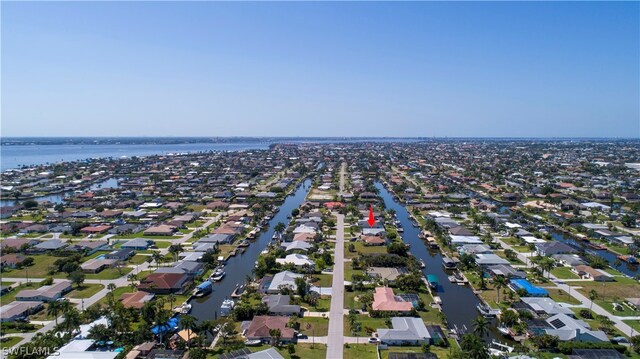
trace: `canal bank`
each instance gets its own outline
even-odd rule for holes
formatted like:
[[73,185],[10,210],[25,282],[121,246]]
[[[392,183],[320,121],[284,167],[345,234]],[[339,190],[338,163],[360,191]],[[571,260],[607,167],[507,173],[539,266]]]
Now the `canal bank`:
[[[452,283],[448,279],[449,275],[443,267],[442,256],[439,250],[430,251],[419,237],[420,229],[413,226],[408,212],[381,183],[376,181],[375,185],[387,209],[393,209],[404,230],[401,234],[403,241],[410,245],[410,253],[420,260],[424,261],[426,267],[422,270],[425,277],[430,274],[437,276],[438,284],[435,295],[439,296],[442,300],[442,310],[446,316],[450,328],[453,329],[473,331],[472,321],[480,314],[476,307],[481,301],[473,292],[472,288],[466,285],[462,286]],[[493,320],[489,320],[491,324],[489,335],[486,341],[493,339],[504,340],[496,330],[497,326]]]
[[199,298],[194,298],[189,302],[192,306],[190,314],[195,317],[198,321],[216,319],[220,314],[220,307],[225,299],[229,299],[237,285],[245,283],[247,276],[252,276],[252,271],[261,252],[271,242],[276,224],[280,222],[284,223],[288,223],[291,212],[302,204],[311,188],[311,179],[306,179],[297,187],[293,193],[286,198],[276,214],[269,222],[267,230],[262,232],[254,242],[253,240],[244,253],[229,258],[225,265],[225,270],[226,274],[223,281],[213,283],[213,292],[207,296]]

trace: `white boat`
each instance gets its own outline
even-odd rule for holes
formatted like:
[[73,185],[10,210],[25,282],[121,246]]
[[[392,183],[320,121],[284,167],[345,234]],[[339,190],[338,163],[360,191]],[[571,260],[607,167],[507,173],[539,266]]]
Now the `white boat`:
[[476,306],[478,310],[483,316],[488,318],[492,317],[496,317],[496,316],[501,314],[501,310],[492,308],[486,304],[480,303]]
[[226,316],[230,314],[233,309],[235,305],[235,303],[234,301],[230,299],[227,299],[223,301],[221,306],[220,309],[220,315],[222,316]]
[[190,311],[192,307],[191,304],[185,302],[185,303],[182,304],[182,306],[174,308],[174,312],[175,311],[181,314],[188,314]]
[[505,344],[500,343],[494,340],[488,345],[489,354],[493,357],[493,356],[497,356],[500,357],[509,355],[514,349],[514,348]]
[[225,275],[226,274],[224,270],[222,269],[218,269],[220,270],[216,270],[212,275],[212,280],[214,281],[218,281],[222,280],[222,279]]
[[260,340],[246,340],[244,343],[245,345],[250,346],[257,346],[262,344],[262,341]]
[[425,268],[426,266],[425,262],[421,259],[420,258],[420,262],[419,260],[421,268]]
[[511,336],[511,332],[509,328],[508,327],[498,326],[497,328],[500,333],[505,336]]

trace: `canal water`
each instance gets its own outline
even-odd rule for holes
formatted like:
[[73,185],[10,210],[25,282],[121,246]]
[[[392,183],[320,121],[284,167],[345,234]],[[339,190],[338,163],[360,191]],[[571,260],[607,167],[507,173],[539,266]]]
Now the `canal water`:
[[[39,202],[43,202],[46,201],[54,203],[63,203],[66,196],[73,194],[74,191],[63,191],[65,192],[56,193],[43,196],[34,197],[33,199]],[[93,191],[101,189],[119,188],[118,179],[114,178],[109,178],[109,179],[93,184],[87,188],[84,188],[84,190]],[[0,199],[0,206],[13,206],[18,202],[22,202],[27,199],[22,199],[18,201],[7,199]]]
[[566,234],[551,228],[547,228],[553,239],[560,242],[567,244],[576,249],[584,251],[592,255],[599,256],[606,260],[611,267],[631,277],[634,277],[640,273],[638,264],[632,264],[621,261],[619,265],[616,265],[617,254],[614,253],[607,250],[599,250],[587,247],[585,242],[577,240]]
[[251,276],[256,261],[259,255],[267,246],[271,242],[276,224],[280,222],[287,224],[289,221],[288,216],[303,203],[311,187],[311,180],[306,179],[295,191],[292,195],[288,196],[280,207],[280,211],[269,221],[269,225],[267,230],[262,232],[255,241],[250,241],[250,245],[243,254],[239,254],[233,257],[230,257],[225,266],[226,274],[222,281],[213,283],[213,291],[210,295],[199,298],[193,298],[190,303],[193,306],[190,314],[198,320],[212,320],[219,317],[220,307],[224,299],[228,299],[235,289],[236,285],[245,283],[247,275]]
[[[545,227],[553,239],[554,240],[564,243],[580,251],[583,251],[589,254],[601,257],[607,261],[611,267],[631,277],[634,277],[640,273],[640,266],[637,264],[631,264],[623,261],[618,265],[616,265],[616,260],[618,255],[608,250],[599,250],[588,247],[586,242],[578,240],[569,235],[550,227]],[[468,193],[471,197],[478,198],[486,202],[496,206],[498,213],[505,214],[510,214],[511,210],[507,207],[495,201],[483,197],[478,193],[470,190]],[[530,220],[531,224],[545,225],[541,220]]]
[[[442,307],[451,328],[463,329],[466,327],[469,332],[473,330],[472,321],[480,314],[475,306],[481,302],[469,286],[462,286],[452,283],[447,279],[449,275],[442,265],[442,256],[439,250],[430,251],[419,237],[419,229],[413,226],[408,212],[404,206],[397,202],[393,195],[378,181],[375,185],[378,189],[387,209],[395,209],[396,215],[404,230],[401,234],[403,241],[410,245],[410,253],[419,259],[423,260],[426,266],[423,270],[424,275],[431,274],[437,276],[439,284],[436,293],[442,300]],[[497,333],[495,322],[491,321],[490,332],[486,341],[493,339],[506,340]]]

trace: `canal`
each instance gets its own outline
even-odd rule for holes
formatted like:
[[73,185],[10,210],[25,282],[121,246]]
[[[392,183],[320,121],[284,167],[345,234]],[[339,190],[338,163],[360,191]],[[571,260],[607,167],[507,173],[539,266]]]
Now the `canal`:
[[[481,302],[468,285],[462,286],[452,283],[448,279],[449,274],[442,265],[442,256],[439,250],[428,250],[427,247],[419,237],[419,229],[413,226],[408,212],[381,183],[376,182],[376,186],[385,204],[386,208],[395,210],[397,218],[405,231],[401,235],[404,242],[410,245],[410,252],[417,258],[423,260],[426,266],[423,270],[424,275],[431,274],[437,276],[439,284],[436,293],[442,300],[443,311],[451,328],[473,330],[472,321],[480,314],[475,306]],[[496,329],[495,321],[491,321],[489,337],[484,340],[498,339],[505,341]]]
[[225,265],[226,276],[220,281],[213,284],[213,291],[210,295],[199,298],[193,298],[190,303],[193,306],[190,314],[198,320],[211,320],[216,319],[219,315],[219,311],[223,300],[228,299],[235,289],[237,284],[242,284],[246,282],[246,276],[251,276],[256,261],[262,250],[264,250],[271,241],[274,233],[274,229],[277,223],[281,222],[285,224],[289,222],[288,216],[291,214],[292,210],[299,207],[305,199],[311,187],[311,179],[306,179],[295,191],[293,194],[288,196],[280,207],[280,209],[270,221],[267,230],[262,232],[255,241],[250,241],[250,245],[243,254],[239,254],[229,258]]
[[[545,230],[551,235],[552,239],[566,244],[574,248],[579,251],[587,253],[591,255],[598,256],[606,260],[609,264],[609,266],[628,276],[633,277],[640,274],[640,266],[637,264],[633,264],[617,260],[617,254],[605,249],[600,250],[588,247],[588,242],[578,240],[571,236],[549,226],[539,219],[528,218],[527,220],[532,224],[540,226],[544,226]],[[511,210],[506,206],[491,199],[485,198],[480,194],[470,189],[468,193],[470,197],[478,198],[488,203],[495,205],[498,213],[503,214],[510,214]]]
[[[70,190],[57,193],[41,196],[30,198],[40,202],[46,201],[58,204],[59,203],[63,203],[66,196],[74,194],[74,190]],[[77,190],[86,190],[93,191],[101,189],[118,188],[120,187],[117,178],[108,178],[106,180],[92,184],[88,188],[84,187],[84,188],[81,187]],[[0,206],[12,206],[19,202],[23,202],[28,199],[22,199],[18,201],[11,199],[0,199]]]

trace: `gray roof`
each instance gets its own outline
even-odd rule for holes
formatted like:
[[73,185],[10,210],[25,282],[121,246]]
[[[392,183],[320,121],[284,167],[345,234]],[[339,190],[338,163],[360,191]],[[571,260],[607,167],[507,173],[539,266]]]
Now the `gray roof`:
[[42,242],[34,246],[34,248],[44,250],[53,250],[61,248],[66,246],[67,244],[58,239],[51,239]]
[[544,313],[548,315],[554,315],[563,313],[569,315],[573,315],[573,311],[569,308],[563,307],[552,299],[545,297],[522,297],[521,301],[525,303],[533,310],[538,313]]
[[545,333],[556,336],[562,341],[568,341],[572,340],[583,341],[599,341],[608,342],[609,340],[606,334],[600,330],[595,331],[591,330],[588,324],[583,321],[570,317],[565,314],[557,314],[547,319],[546,322],[553,328],[545,329]]
[[261,351],[245,355],[247,356],[241,358],[245,359],[243,358],[250,359],[286,359],[281,355],[280,355],[276,349],[272,347]]
[[232,237],[231,235],[227,234],[216,233],[202,238],[197,241],[196,243],[200,244],[201,243],[212,243],[229,242]]
[[267,304],[270,312],[283,313],[298,313],[301,311],[301,307],[298,305],[290,305],[290,295],[269,295],[262,299],[263,303]]
[[478,265],[497,265],[502,264],[506,265],[509,264],[509,261],[504,259],[497,255],[492,253],[488,253],[490,254],[476,254],[475,256],[475,260]]
[[396,341],[400,340],[407,341],[417,341],[430,339],[431,337],[422,319],[421,318],[405,317],[393,317],[391,320],[393,329],[378,329],[378,335],[381,341]]
[[121,246],[122,248],[131,247],[146,247],[150,246],[150,240],[142,238],[135,238],[125,243]]
[[301,278],[304,276],[290,271],[283,271],[275,274],[269,286],[268,291],[279,291],[280,286],[289,286],[293,289],[297,288],[296,287],[295,282],[295,278]]

